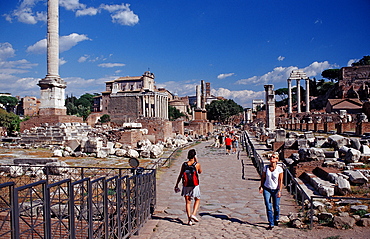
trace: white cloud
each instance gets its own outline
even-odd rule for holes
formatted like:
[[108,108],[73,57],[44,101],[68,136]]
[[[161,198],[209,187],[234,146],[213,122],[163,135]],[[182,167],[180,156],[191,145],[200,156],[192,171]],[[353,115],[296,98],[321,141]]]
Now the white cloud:
[[184,96],[189,95],[187,96],[195,95],[196,91],[196,85],[198,85],[200,84],[200,80],[191,80],[189,81],[184,82],[176,81],[169,81],[162,83],[158,83],[155,85],[159,88],[164,88],[175,94],[179,95],[180,96]]
[[4,15],[7,21],[12,22],[14,18],[15,19],[20,22],[28,24],[35,24],[39,21],[44,21],[45,23],[47,19],[46,12],[33,12],[32,8],[39,2],[43,2],[43,0],[24,0],[19,6],[19,7],[10,13]]
[[351,64],[357,62],[361,59],[351,59],[347,62],[347,66],[349,67],[353,65]]
[[321,19],[317,19],[314,23],[315,24],[322,24],[322,20]]
[[6,42],[4,43],[0,43],[0,61],[4,60],[8,58],[16,56],[15,55],[15,51],[10,43]]
[[218,88],[220,89],[212,89],[210,93],[216,96],[221,96],[227,99],[232,99],[238,104],[245,108],[246,107],[251,107],[253,98],[254,99],[260,99],[264,97],[265,93],[264,91],[254,91],[250,90],[232,91],[228,89],[222,88]]
[[117,67],[121,67],[126,65],[122,63],[104,63],[97,65],[100,67],[108,68]]
[[286,57],[280,56],[276,59],[279,61],[283,61],[285,58]]
[[229,73],[225,74],[220,74],[216,77],[219,79],[224,79],[228,77],[232,76],[236,73]]
[[59,5],[65,8],[65,9],[74,11],[80,9],[85,9],[87,5],[79,3],[79,0],[59,0]]
[[105,88],[105,82],[113,80],[117,78],[117,76],[110,76],[108,77],[101,78],[95,79],[86,79],[79,77],[71,77],[63,78],[67,83],[66,94],[70,95],[71,93],[75,96],[80,96],[86,93],[92,93],[90,94],[102,92]]
[[47,41],[46,39],[43,39],[37,42],[33,45],[28,47],[26,51],[34,54],[44,54],[46,53]]
[[322,72],[327,69],[334,68],[337,66],[335,65],[329,64],[328,60],[323,62],[314,62],[310,65],[302,69],[307,75],[309,77],[314,77],[318,75],[322,76],[321,75]]
[[90,56],[88,55],[83,55],[85,56],[81,56],[78,60],[79,63],[85,62]]
[[92,16],[97,15],[97,14],[99,10],[100,9],[98,9],[91,7],[90,8],[82,9],[83,10],[78,10],[76,11],[76,15],[77,17],[81,16],[85,16],[87,15]]
[[100,5],[100,8],[106,10],[111,13],[112,21],[113,23],[117,23],[121,25],[126,25],[131,26],[136,25],[139,21],[139,17],[129,8],[131,4],[126,4],[122,3],[121,5],[108,5],[104,4]]
[[[265,74],[261,76],[254,76],[246,79],[242,79],[237,81],[236,84],[247,85],[260,85],[284,82],[289,78],[290,74],[293,70],[298,70],[299,68],[294,66],[291,66],[287,67],[278,67],[274,68],[274,70]],[[323,62],[314,62],[308,66],[301,69],[306,73],[308,77],[314,77],[321,74],[323,70],[331,68],[336,67],[336,65],[329,64],[328,60]]]
[[9,68],[7,69],[11,68],[28,69],[32,68],[38,65],[39,64],[34,63],[30,63],[30,62],[24,59],[20,60],[14,61],[0,61],[0,69]]
[[[82,16],[93,16],[98,14],[101,10],[105,10],[111,13],[112,22],[122,25],[132,26],[137,24],[139,22],[139,18],[130,8],[130,4],[126,4],[122,3],[121,5],[115,4],[110,5],[102,4],[98,7],[100,8],[89,7],[78,0],[59,0],[59,5],[69,11],[73,11],[77,17]],[[11,22],[14,20],[24,23],[29,24],[35,24],[40,21],[47,22],[47,16],[46,7],[42,8],[46,10],[41,12],[36,12],[32,9],[40,2],[43,3],[47,2],[44,0],[23,0],[17,9],[14,10],[10,13],[3,15],[7,21]]]
[[[92,40],[86,36],[88,35],[73,33],[67,36],[61,36],[59,39],[59,52],[63,52],[68,50],[79,43],[79,42],[87,40]],[[43,39],[32,45],[27,48],[27,52],[33,53],[36,54],[46,54],[47,43],[47,39]]]
[[74,46],[78,44],[79,42],[87,40],[92,40],[86,36],[88,35],[82,34],[72,33],[71,35],[65,36],[60,37],[59,42],[59,48],[61,53],[70,49]]
[[59,64],[60,66],[66,64],[67,62],[68,61],[64,60],[64,58],[60,58],[59,60]]

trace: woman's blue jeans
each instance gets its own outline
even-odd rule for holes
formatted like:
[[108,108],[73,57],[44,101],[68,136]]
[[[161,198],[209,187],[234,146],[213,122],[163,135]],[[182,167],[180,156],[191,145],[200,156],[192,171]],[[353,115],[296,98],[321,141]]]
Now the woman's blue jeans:
[[264,188],[263,192],[265,207],[266,205],[266,211],[269,223],[270,226],[274,226],[275,224],[279,219],[279,214],[280,208],[279,206],[280,200],[277,196],[279,190],[278,189],[272,190],[274,189],[269,189],[265,187]]

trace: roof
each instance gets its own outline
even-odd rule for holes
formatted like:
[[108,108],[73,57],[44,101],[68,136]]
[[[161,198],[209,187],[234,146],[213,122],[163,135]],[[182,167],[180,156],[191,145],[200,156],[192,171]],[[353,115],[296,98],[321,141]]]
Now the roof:
[[137,76],[129,77],[131,76],[127,76],[125,77],[120,77],[114,80],[110,81],[106,81],[105,83],[110,83],[124,81],[129,81],[138,80],[142,80],[142,76]]
[[361,109],[363,104],[359,99],[328,99],[328,104],[330,104],[333,110],[334,109],[340,110],[338,109]]

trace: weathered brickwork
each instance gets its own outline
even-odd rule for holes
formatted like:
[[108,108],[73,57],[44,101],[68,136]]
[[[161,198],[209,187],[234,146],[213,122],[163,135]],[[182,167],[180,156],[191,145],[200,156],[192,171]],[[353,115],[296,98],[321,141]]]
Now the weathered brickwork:
[[155,142],[164,141],[168,138],[173,136],[172,133],[172,122],[170,121],[157,118],[142,118],[144,119],[139,119],[135,122],[143,124],[142,125],[142,129],[143,128],[148,130],[148,135],[153,137],[154,135],[154,140]]
[[355,132],[356,130],[356,123],[354,122],[348,122],[346,123],[337,123],[336,126],[337,133],[351,132]]
[[119,142],[125,145],[131,145],[132,147],[136,147],[138,142],[145,139],[145,138],[141,131],[139,130],[133,130],[129,131],[124,131],[120,132],[120,137]]
[[172,121],[172,130],[175,134],[179,134],[184,135],[184,121],[180,120],[176,120],[178,121]]
[[192,133],[198,135],[207,135],[208,132],[213,132],[213,127],[212,123],[204,121],[193,121],[189,123],[190,124],[186,126],[186,129],[192,130]]
[[130,119],[135,119],[142,115],[142,108],[141,101],[139,101],[137,96],[133,95],[128,95],[124,97],[111,97],[111,98],[108,102],[108,108],[106,113],[111,116],[111,122],[118,124],[116,125],[121,125],[126,122],[130,122]]
[[60,123],[83,123],[83,118],[72,115],[41,115],[39,116],[35,116],[26,121],[21,122],[20,127],[20,131],[22,132],[27,129],[29,130],[30,129],[36,127],[40,127],[42,124],[47,123],[51,126]]

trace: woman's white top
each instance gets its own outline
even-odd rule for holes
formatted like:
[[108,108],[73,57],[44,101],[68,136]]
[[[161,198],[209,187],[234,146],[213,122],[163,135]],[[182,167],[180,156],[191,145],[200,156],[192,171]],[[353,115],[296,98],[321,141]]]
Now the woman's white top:
[[282,173],[283,173],[283,168],[280,166],[278,164],[274,171],[270,171],[269,166],[270,165],[265,165],[263,171],[265,174],[266,172],[266,178],[264,183],[264,187],[271,189],[277,189],[278,187],[278,182],[279,174]]

